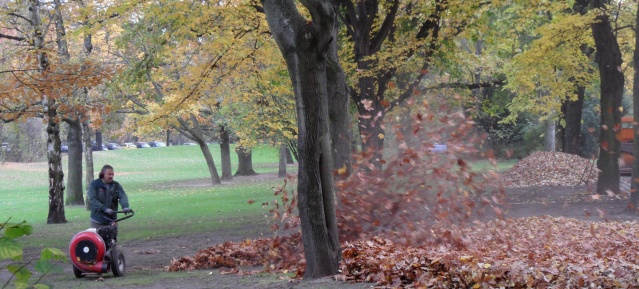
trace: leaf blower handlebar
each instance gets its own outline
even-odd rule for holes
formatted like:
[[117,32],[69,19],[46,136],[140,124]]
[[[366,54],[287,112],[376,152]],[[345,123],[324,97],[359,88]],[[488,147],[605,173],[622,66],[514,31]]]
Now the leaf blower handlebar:
[[122,218],[114,220],[107,217],[105,218],[108,220],[112,222],[116,222],[116,223],[123,220],[128,219],[134,216],[135,214],[136,213],[132,210],[131,210],[127,212],[123,211],[115,211],[112,213],[124,213],[126,216]]

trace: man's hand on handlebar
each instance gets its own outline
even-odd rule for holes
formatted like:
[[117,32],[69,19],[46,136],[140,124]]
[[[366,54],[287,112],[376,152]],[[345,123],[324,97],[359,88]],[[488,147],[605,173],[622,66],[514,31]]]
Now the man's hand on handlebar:
[[106,209],[105,209],[104,213],[108,215],[113,215],[114,213],[114,211],[112,209],[108,208]]
[[133,212],[133,210],[129,208],[124,208],[123,210],[124,214],[128,214]]

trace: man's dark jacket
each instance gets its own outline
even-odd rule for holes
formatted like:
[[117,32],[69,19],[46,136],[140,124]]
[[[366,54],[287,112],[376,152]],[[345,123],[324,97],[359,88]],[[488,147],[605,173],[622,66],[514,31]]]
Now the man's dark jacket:
[[114,211],[117,211],[118,205],[118,200],[123,209],[124,209],[129,207],[127,195],[120,184],[115,181],[108,185],[103,182],[102,179],[96,179],[89,184],[88,195],[91,208],[91,219],[94,221],[105,225],[109,223],[105,216],[111,219],[116,219],[116,214],[108,215],[104,212],[108,208]]

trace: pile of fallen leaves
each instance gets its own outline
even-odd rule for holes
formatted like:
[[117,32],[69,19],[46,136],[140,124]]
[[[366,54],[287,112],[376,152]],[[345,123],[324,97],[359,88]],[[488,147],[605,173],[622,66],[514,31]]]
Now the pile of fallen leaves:
[[[301,243],[301,234],[297,233],[289,236],[281,236],[254,240],[248,239],[241,242],[227,242],[201,250],[192,257],[185,256],[178,259],[174,259],[168,269],[172,272],[184,270],[188,271],[198,269],[226,268],[231,270],[223,271],[226,273],[239,273],[244,274],[237,268],[242,267],[265,266],[263,271],[284,272],[302,270],[298,275],[303,275],[304,271],[303,251]],[[298,260],[298,262],[292,262],[289,260]]]
[[[340,264],[341,273],[336,279],[351,282],[373,282],[382,286],[411,288],[416,287],[441,288],[492,288],[498,287],[515,288],[637,288],[639,284],[639,252],[637,248],[639,236],[639,224],[632,222],[593,223],[569,218],[533,217],[528,218],[501,220],[484,223],[477,223],[463,227],[450,227],[434,230],[431,240],[419,246],[404,246],[379,237],[344,243],[342,247],[343,259]],[[170,267],[170,271],[218,268],[222,263],[204,261],[192,262],[193,259],[214,260],[229,258],[236,259],[235,264],[242,264],[242,256],[248,256],[252,259],[267,260],[271,253],[268,247],[274,243],[268,241],[260,242],[241,242],[240,247],[228,246],[200,251],[196,258],[185,258],[174,260]],[[291,272],[296,265],[299,278],[303,272],[304,261],[301,256],[297,263],[265,265],[265,271]],[[234,252],[239,248],[252,254]],[[252,252],[260,252],[260,257],[254,256]]]
[[500,184],[506,187],[552,186],[567,186],[586,185],[596,183],[598,171],[595,164],[590,160],[575,155],[558,152],[536,152],[517,163],[500,178]]

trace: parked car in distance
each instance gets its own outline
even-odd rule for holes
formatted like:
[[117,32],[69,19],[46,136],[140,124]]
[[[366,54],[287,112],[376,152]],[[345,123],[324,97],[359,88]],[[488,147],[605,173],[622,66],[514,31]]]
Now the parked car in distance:
[[61,152],[64,153],[68,153],[68,145],[64,144],[62,144],[61,147]]
[[1,143],[1,147],[0,145],[1,151],[5,151],[7,152],[11,151],[11,146],[10,148],[9,143]]
[[148,143],[144,142],[136,142],[135,144],[138,149],[141,148],[149,148],[151,147]]
[[106,146],[108,150],[118,150],[122,148],[118,145],[120,144],[114,143],[108,143]]
[[92,150],[95,151],[107,151],[108,149],[106,145],[104,144],[103,143],[101,148],[99,148],[95,142],[93,143],[92,144]]
[[193,146],[198,145],[196,143],[192,142],[185,142],[187,143],[183,143],[183,145],[189,145]]
[[150,147],[166,147],[166,144],[164,142],[152,141],[148,143]]
[[133,143],[123,143],[121,147],[124,149],[137,149],[137,146]]

